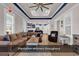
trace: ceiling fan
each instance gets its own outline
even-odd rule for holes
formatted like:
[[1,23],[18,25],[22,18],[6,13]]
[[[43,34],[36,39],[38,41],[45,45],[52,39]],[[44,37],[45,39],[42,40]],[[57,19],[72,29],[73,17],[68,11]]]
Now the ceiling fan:
[[36,5],[28,7],[31,8],[35,8],[36,7],[35,11],[37,11],[39,9],[43,12],[44,11],[43,8],[48,9],[50,8],[46,7],[46,5],[50,5],[54,3],[32,3]]

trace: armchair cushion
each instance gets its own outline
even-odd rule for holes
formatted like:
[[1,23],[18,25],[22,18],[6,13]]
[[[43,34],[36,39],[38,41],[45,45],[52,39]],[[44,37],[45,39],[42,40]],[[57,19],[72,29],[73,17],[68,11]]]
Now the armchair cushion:
[[51,34],[51,37],[55,37],[57,35],[55,34]]
[[49,40],[49,41],[53,42],[57,42],[58,36],[58,31],[51,31],[51,33],[48,38]]

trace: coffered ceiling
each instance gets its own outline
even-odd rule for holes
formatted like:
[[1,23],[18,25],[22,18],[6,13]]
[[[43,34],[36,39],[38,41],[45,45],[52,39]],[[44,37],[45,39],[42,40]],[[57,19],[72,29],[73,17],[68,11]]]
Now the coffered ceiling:
[[[37,7],[34,7],[34,8],[30,8],[31,6],[37,6],[35,4],[37,4],[37,3],[7,3],[7,4],[3,3],[1,5],[4,6],[4,8],[9,7],[9,6],[13,8],[14,11],[16,11],[14,13],[20,15],[21,17],[28,19],[28,20],[51,20],[51,19],[55,19],[56,17],[59,17],[59,15],[60,15],[69,9],[77,4],[74,3],[42,3],[42,4],[49,4],[44,6],[46,6],[41,9],[41,8],[38,8],[38,10],[36,10],[37,9]],[[43,10],[42,10],[43,9]]]
[[[36,6],[36,4],[34,3],[14,3],[14,5],[24,13],[28,18],[33,19],[50,19],[54,17],[66,4],[67,3],[51,3],[50,5],[46,5],[44,6],[48,8],[49,9],[44,8],[40,9],[42,8],[38,8],[38,11],[37,9],[36,11],[37,7],[29,8],[32,6]],[[46,3],[41,3],[44,4]]]

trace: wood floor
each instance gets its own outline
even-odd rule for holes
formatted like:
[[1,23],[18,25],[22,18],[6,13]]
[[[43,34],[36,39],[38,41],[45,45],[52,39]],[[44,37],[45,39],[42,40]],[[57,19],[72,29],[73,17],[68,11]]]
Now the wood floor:
[[16,56],[79,56],[79,55],[73,52],[69,53],[71,52],[67,53],[69,52],[65,53],[64,53],[60,52],[62,53],[57,53],[45,52],[38,52],[40,53],[36,52],[38,53],[32,52],[31,53],[25,52],[27,53],[22,52],[21,53],[17,53]]
[[[79,55],[74,52],[60,52],[62,53],[58,52],[29,52],[31,53],[27,52],[20,52],[15,55],[17,56],[77,56]],[[60,45],[62,44],[58,43],[49,42],[46,35],[44,35],[42,39],[43,39],[43,42],[39,44],[42,45],[44,44],[45,45]]]
[[[79,56],[79,55],[74,52],[60,52],[62,53],[58,52],[29,52],[31,53],[27,52],[20,52],[15,55],[17,56]],[[59,43],[55,43],[49,42],[50,44],[48,45],[59,45]]]

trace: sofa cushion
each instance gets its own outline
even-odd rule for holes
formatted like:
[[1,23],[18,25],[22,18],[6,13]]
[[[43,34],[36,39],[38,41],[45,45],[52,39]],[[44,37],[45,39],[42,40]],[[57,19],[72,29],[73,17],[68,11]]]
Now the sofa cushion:
[[10,36],[9,35],[5,35],[3,38],[4,41],[10,41]]
[[39,37],[32,37],[26,42],[29,43],[34,43],[34,42],[38,43],[39,41]]
[[26,39],[22,39],[20,40],[16,40],[12,42],[11,41],[9,45],[18,45],[23,43],[26,42]]
[[0,41],[3,41],[3,36],[0,36]]
[[22,39],[22,35],[19,33],[20,34],[16,34],[17,38],[18,39]]
[[14,34],[12,34],[11,36],[10,34],[10,39],[11,41],[15,41],[17,38],[18,37]]

